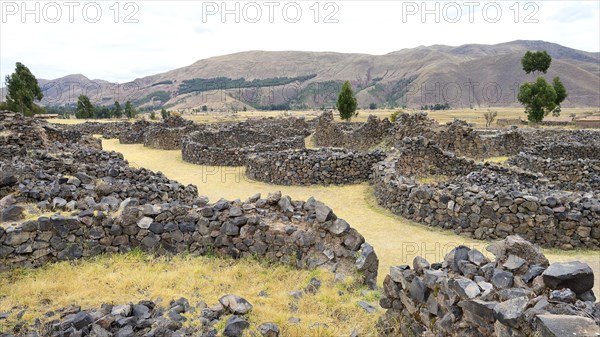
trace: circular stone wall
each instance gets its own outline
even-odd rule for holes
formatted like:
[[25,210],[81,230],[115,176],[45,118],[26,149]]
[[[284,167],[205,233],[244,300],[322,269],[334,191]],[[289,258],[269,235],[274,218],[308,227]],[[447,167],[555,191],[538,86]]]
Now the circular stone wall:
[[372,153],[356,152],[340,149],[303,149],[277,152],[270,152],[253,155],[248,158],[246,168],[246,173],[249,178],[256,180],[275,184],[286,185],[340,184],[358,183],[368,181],[371,175],[373,164],[384,159],[384,154],[378,151]]
[[251,130],[246,130],[242,128],[233,128],[222,130],[200,131],[194,132],[183,139],[182,150],[182,157],[184,161],[200,165],[231,166],[241,166],[245,164],[248,156],[259,153],[273,151],[281,151],[292,149],[304,148],[304,138],[300,136],[280,139],[272,135]]

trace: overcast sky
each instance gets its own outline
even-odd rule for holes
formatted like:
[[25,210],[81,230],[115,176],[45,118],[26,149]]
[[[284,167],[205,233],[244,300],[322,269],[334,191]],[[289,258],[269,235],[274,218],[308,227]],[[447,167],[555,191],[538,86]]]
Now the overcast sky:
[[203,58],[250,50],[291,50],[348,52],[381,54],[422,45],[442,44],[455,46],[470,43],[492,44],[521,39],[549,41],[582,50],[596,52],[600,51],[600,1],[449,1],[226,1],[32,1],[24,2],[2,0],[0,11],[0,74],[3,83],[5,75],[13,72],[16,61],[24,63],[39,78],[52,79],[79,72],[91,79],[103,79],[119,83],[185,66]]

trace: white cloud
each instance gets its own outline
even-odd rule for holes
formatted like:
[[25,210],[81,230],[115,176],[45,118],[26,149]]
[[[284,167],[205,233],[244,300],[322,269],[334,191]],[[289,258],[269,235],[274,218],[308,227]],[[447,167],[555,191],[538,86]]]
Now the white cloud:
[[[118,16],[113,2],[78,1],[70,23],[67,2],[29,1],[27,9],[39,7],[40,23],[36,22],[33,13],[22,18],[21,1],[2,1],[2,14],[0,20],[0,73],[2,77],[13,71],[15,61],[24,62],[39,78],[54,78],[74,73],[82,73],[88,77],[122,82],[188,65],[203,58],[248,50],[300,50],[350,52],[380,54],[421,45],[481,43],[490,44],[520,39],[545,40],[588,51],[600,51],[600,2],[552,1],[522,2],[480,1],[478,5],[469,7],[468,1],[346,1],[318,2],[318,13],[313,1],[281,1],[227,2],[224,9],[221,1],[144,1],[120,2]],[[62,16],[57,23],[48,23],[55,16],[53,3],[61,6]],[[98,5],[103,12],[96,23],[85,22],[94,18]],[[238,17],[234,14],[222,15],[225,9],[236,9]],[[538,23],[524,23],[528,15]],[[17,5],[17,13],[10,15],[13,5]],[[126,18],[139,21],[135,23],[125,23]],[[303,13],[296,18],[297,7]],[[326,18],[338,23],[325,23]],[[432,11],[423,17],[424,10]]]

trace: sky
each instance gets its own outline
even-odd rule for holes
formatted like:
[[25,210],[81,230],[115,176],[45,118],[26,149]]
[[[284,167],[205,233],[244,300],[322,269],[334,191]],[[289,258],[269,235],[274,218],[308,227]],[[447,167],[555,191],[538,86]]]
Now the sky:
[[0,1],[0,74],[3,84],[5,75],[13,73],[16,62],[24,63],[37,78],[53,79],[72,74],[82,74],[91,79],[101,79],[120,83],[186,66],[204,58],[251,50],[291,50],[383,54],[406,48],[438,44],[455,46],[472,43],[493,44],[517,40],[543,40],[590,52],[600,52],[600,1],[314,1],[22,1]]

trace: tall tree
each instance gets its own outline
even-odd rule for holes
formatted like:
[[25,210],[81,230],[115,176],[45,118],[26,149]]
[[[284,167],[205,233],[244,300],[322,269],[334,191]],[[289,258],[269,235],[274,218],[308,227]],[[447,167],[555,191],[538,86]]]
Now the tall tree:
[[550,55],[545,51],[537,51],[535,52],[527,51],[523,57],[521,61],[524,70],[527,74],[532,73],[539,72],[546,73],[551,63],[552,59]]
[[357,108],[357,100],[353,92],[350,82],[346,81],[343,85],[339,94],[336,106],[339,112],[341,118],[346,121],[350,121],[352,117],[356,117],[358,115]]
[[126,117],[130,119],[135,118],[136,114],[136,112],[131,102],[128,100],[126,103],[124,111]]
[[[544,117],[551,113],[555,116],[560,115],[560,104],[565,100],[568,95],[566,89],[558,76],[553,79],[552,84],[550,84],[541,76],[531,83],[527,82],[521,85],[517,98],[521,104],[525,105],[525,112],[530,122],[537,123],[542,121]],[[528,74],[532,72],[539,72],[546,73],[551,63],[551,57],[546,51],[536,52],[527,51],[521,60],[524,71]]]
[[162,108],[161,111],[161,116],[163,120],[168,118],[170,115],[170,113],[164,108]]
[[94,117],[95,110],[94,107],[90,101],[89,97],[85,95],[80,95],[78,98],[77,106],[75,116],[76,114],[76,118],[81,119],[89,119]]
[[34,100],[38,101],[42,99],[43,95],[36,78],[25,65],[17,61],[15,72],[12,74],[5,77],[8,95],[6,97],[8,106],[15,111],[19,111],[24,115],[30,116],[36,113],[42,112],[44,110],[34,105]]
[[558,76],[557,76],[553,78],[553,87],[557,95],[556,100],[555,102],[557,106],[561,106],[560,105],[568,96],[566,89]]
[[117,101],[115,101],[114,105],[114,109],[113,114],[116,118],[120,119],[123,115],[123,111],[121,106],[119,102]]

